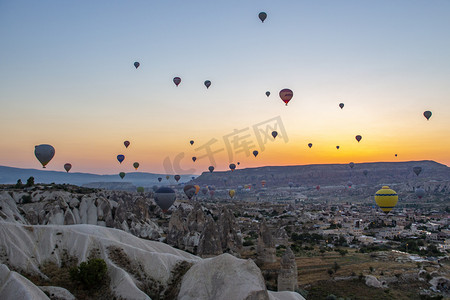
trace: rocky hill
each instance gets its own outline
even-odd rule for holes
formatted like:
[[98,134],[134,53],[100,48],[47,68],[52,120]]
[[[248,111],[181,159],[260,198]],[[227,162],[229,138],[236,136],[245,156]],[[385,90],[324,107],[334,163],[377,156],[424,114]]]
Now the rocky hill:
[[[205,172],[191,182],[202,185],[214,185],[217,187],[231,187],[241,185],[250,184],[260,187],[262,179],[266,181],[266,186],[271,187],[288,186],[290,181],[296,186],[306,187],[307,186],[311,187],[319,185],[329,186],[338,185],[345,185],[350,181],[354,184],[378,185],[389,183],[403,183],[407,182],[416,183],[432,181],[450,181],[450,168],[445,165],[432,161],[410,161],[406,162],[387,162],[365,163],[355,163],[353,168],[350,168],[349,164],[326,164],[291,166],[271,166],[254,168],[238,169],[233,171],[208,173],[210,172]],[[422,170],[418,177],[413,171],[413,167],[420,166]],[[366,169],[368,175],[364,175]]]

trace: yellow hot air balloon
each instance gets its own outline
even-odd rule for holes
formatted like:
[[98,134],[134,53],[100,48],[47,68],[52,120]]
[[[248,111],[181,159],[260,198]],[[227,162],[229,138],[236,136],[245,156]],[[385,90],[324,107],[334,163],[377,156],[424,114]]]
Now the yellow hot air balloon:
[[233,190],[229,190],[229,194],[230,198],[233,198],[235,194],[235,190],[231,189]]
[[387,214],[394,208],[398,201],[398,194],[393,190],[388,187],[390,186],[383,186],[382,189],[378,190],[375,195],[375,199],[376,203],[381,209],[383,212]]

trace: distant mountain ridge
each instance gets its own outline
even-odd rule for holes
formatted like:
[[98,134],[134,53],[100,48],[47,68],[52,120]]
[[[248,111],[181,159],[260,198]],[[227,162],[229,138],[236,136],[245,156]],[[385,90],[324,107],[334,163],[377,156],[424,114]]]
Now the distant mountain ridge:
[[[19,178],[24,184],[30,176],[34,177],[36,183],[55,183],[59,184],[66,183],[80,186],[90,184],[91,188],[93,183],[115,183],[125,184],[127,183],[136,186],[150,187],[154,185],[167,184],[176,184],[172,174],[168,181],[166,178],[166,174],[159,174],[140,172],[136,172],[126,173],[125,179],[121,179],[118,174],[116,175],[103,175],[87,173],[72,172],[52,171],[33,169],[26,169],[4,166],[0,166],[0,184],[15,184]],[[181,175],[180,183],[190,181],[193,175]],[[158,182],[158,177],[163,178],[162,183]]]
[[[262,179],[266,181],[267,186],[285,186],[291,181],[294,185],[305,186],[328,185],[346,185],[349,181],[353,184],[379,184],[408,182],[415,183],[432,180],[443,181],[450,181],[450,167],[430,160],[424,160],[422,161],[391,162],[355,163],[352,169],[349,164],[323,164],[288,166],[270,166],[242,169],[237,169],[233,172],[229,171],[223,172],[203,173],[193,181],[194,183],[227,187],[237,185],[251,184],[260,186]],[[422,166],[422,171],[418,176],[412,171],[415,166]],[[364,170],[367,170],[367,175],[364,175]]]

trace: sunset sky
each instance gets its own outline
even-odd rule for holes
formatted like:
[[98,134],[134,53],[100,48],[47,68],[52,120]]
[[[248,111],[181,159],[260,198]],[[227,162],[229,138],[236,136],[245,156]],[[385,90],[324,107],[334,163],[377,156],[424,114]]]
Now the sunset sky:
[[[225,1],[70,1],[0,0],[0,120],[1,130],[0,165],[25,168],[40,168],[34,154],[34,145],[52,144],[57,153],[46,169],[62,171],[66,161],[73,165],[72,171],[105,174],[134,171],[133,162],[140,162],[139,171],[158,173],[202,173],[212,164],[201,147],[215,139],[211,147],[215,154],[216,170],[228,170],[228,164],[240,162],[239,168],[273,165],[424,160],[431,160],[450,165],[450,1],[397,0],[359,1],[354,0],[302,1],[235,0]],[[279,137],[266,139],[261,149],[254,126],[271,120],[277,120]],[[250,156],[234,148],[227,152],[225,140],[236,129],[249,150]],[[294,98],[285,106],[278,94],[283,87],[293,90]],[[257,17],[261,10],[269,15],[263,24]],[[172,80],[176,75],[182,78],[181,84],[176,88]],[[428,122],[422,114],[426,109],[433,112]],[[116,159],[119,153],[127,157],[121,166]],[[203,84],[206,79],[213,83],[208,90]],[[126,149],[122,143],[128,139],[132,144]],[[260,151],[256,159],[251,153],[254,149]],[[363,136],[359,144],[354,138],[358,134]],[[137,69],[132,65],[136,60],[142,65]],[[346,105],[342,110],[338,106],[341,101]],[[270,134],[265,124],[260,128]],[[194,164],[192,155],[199,158]]]

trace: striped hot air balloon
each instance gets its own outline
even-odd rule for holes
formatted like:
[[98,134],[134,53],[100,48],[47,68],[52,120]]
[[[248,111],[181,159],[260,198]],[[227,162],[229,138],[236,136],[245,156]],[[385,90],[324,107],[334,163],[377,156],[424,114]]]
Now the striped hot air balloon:
[[388,187],[390,186],[383,186],[382,189],[378,190],[375,195],[375,201],[382,211],[387,214],[394,208],[398,201],[398,194],[393,190]]

